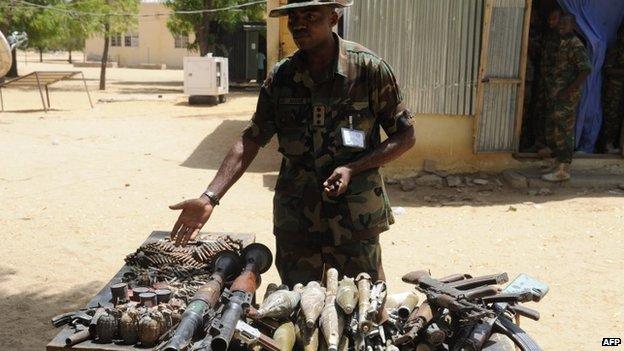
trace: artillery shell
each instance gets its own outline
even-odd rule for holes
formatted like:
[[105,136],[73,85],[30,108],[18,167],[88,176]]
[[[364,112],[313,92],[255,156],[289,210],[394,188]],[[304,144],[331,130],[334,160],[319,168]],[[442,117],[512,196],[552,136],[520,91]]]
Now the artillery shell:
[[365,333],[369,331],[371,327],[372,322],[366,319],[367,313],[370,306],[370,295],[371,291],[370,280],[370,276],[366,273],[360,273],[356,279],[357,283],[358,291],[358,299],[359,303],[358,310],[358,318],[359,316],[358,325],[359,323],[358,330]]
[[348,315],[352,313],[358,301],[358,291],[353,279],[344,277],[344,279],[340,281],[336,297],[336,302],[339,307]]
[[296,338],[295,328],[292,322],[288,321],[288,322],[284,323],[278,327],[274,333],[273,337],[277,344],[279,345],[280,351],[292,351],[295,344]]
[[331,268],[327,270],[326,275],[326,285],[325,283],[326,289],[327,289],[326,294],[331,295],[336,295],[338,288],[338,272],[335,268]]
[[318,282],[312,281],[307,284],[301,295],[301,308],[305,317],[307,328],[314,328],[323,308],[325,303],[325,289],[321,287]]
[[297,340],[298,348],[304,351],[318,351],[319,345],[319,328],[315,325],[310,329],[306,324],[306,319],[303,313],[299,313],[296,326],[295,327],[297,335]]
[[298,306],[301,298],[301,296],[298,292],[285,290],[277,290],[266,298],[259,307],[258,312],[258,317],[261,318],[269,317],[279,319],[288,318]]
[[335,302],[335,295],[328,295],[326,298],[325,305],[321,313],[320,320],[320,326],[326,342],[328,351],[337,351],[344,327],[345,322],[342,314],[338,312]]

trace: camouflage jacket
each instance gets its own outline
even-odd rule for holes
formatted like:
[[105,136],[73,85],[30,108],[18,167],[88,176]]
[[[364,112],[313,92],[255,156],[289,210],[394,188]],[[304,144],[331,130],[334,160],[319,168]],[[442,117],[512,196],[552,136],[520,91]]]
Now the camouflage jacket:
[[545,78],[550,75],[555,64],[555,56],[560,43],[560,38],[559,34],[555,31],[551,30],[544,34],[541,39],[540,48],[541,52],[540,67],[540,72],[541,76]]
[[[380,127],[390,136],[400,128],[399,119],[411,124],[409,112],[400,107],[402,97],[390,66],[366,48],[335,36],[338,43],[338,51],[331,70],[321,77],[311,77],[305,65],[304,53],[300,51],[275,66],[261,89],[256,113],[242,135],[264,147],[276,133],[283,160],[275,190],[274,207],[274,233],[279,237],[299,242],[314,241],[337,245],[372,237],[387,229],[394,222],[383,181],[379,169],[372,169],[352,177],[347,193],[337,198],[328,197],[322,190],[322,184],[335,168],[354,161],[381,143]],[[365,132],[365,149],[344,146],[342,141],[341,128],[350,128],[350,115],[354,129]]]
[[[613,46],[608,50],[605,62],[603,66],[605,70],[613,68],[614,69],[624,69],[624,39],[613,44]],[[606,75],[606,78],[612,80],[616,80],[619,82],[624,81],[624,77],[616,76]]]
[[[547,88],[550,96],[557,96],[557,94],[571,85],[581,72],[591,71],[591,66],[587,51],[580,40],[576,35],[572,34],[562,38],[559,46],[556,51],[554,58],[554,65],[551,73],[547,79]],[[575,91],[572,98],[576,98],[580,97],[580,91]]]

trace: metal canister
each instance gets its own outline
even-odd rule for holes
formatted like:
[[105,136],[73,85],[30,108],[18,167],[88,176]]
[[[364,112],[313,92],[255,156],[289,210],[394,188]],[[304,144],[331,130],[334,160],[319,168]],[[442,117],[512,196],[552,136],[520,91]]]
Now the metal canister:
[[158,304],[165,303],[169,302],[170,299],[172,294],[170,289],[160,289],[158,290],[156,290],[155,293],[157,298],[157,302]]
[[152,307],[157,306],[157,296],[155,293],[151,292],[140,293],[139,297],[141,305],[145,306],[146,307]]
[[140,302],[140,297],[139,297],[141,294],[149,292],[149,288],[145,287],[136,287],[132,289],[133,294],[132,297],[132,301],[139,302]]
[[127,283],[118,283],[110,285],[110,290],[113,298],[113,302],[116,304],[128,302],[129,298],[128,286]]

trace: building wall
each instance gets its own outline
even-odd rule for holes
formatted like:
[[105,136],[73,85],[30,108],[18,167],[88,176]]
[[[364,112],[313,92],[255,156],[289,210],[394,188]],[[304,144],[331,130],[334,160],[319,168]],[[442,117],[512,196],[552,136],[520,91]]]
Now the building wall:
[[[385,173],[389,175],[402,175],[422,168],[423,161],[427,159],[435,160],[439,168],[453,172],[474,172],[478,171],[495,172],[513,167],[517,167],[522,164],[514,159],[511,153],[492,153],[474,154],[473,149],[474,116],[448,115],[416,114],[413,119],[417,137],[416,146],[385,168]],[[268,45],[267,49],[269,65],[273,65],[281,59],[296,50],[288,30],[286,20],[283,16],[280,20],[271,20],[267,22]],[[267,0],[267,8],[271,9],[287,1],[283,0]]]
[[[183,65],[183,56],[198,56],[198,52],[191,52],[184,48],[174,48],[174,38],[166,26],[168,15],[161,15],[151,17],[139,17],[138,28],[134,31],[138,32],[139,38],[139,47],[109,47],[109,60],[118,62],[119,66],[128,67],[134,67],[144,64],[165,64],[167,68],[176,69],[181,69]],[[102,37],[94,37],[87,40],[85,44],[86,59],[90,61],[97,61],[101,59],[104,44]],[[163,4],[156,3],[141,3],[139,10],[140,14],[164,14],[171,11]],[[195,39],[192,33],[189,38],[190,43]],[[122,34],[122,44],[124,39]]]

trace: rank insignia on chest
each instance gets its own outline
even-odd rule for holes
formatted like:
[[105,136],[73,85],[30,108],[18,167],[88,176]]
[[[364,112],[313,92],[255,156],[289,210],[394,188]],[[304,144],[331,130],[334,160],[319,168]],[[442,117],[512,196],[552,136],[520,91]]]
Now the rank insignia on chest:
[[313,125],[315,127],[324,127],[325,123],[326,106],[323,104],[314,104],[312,108],[312,112],[313,116],[312,115]]

